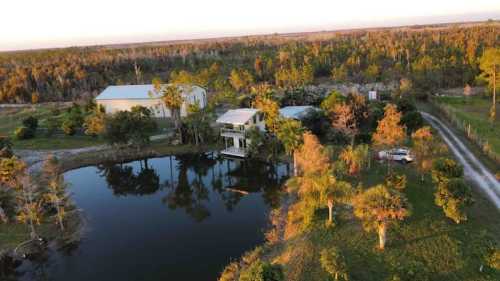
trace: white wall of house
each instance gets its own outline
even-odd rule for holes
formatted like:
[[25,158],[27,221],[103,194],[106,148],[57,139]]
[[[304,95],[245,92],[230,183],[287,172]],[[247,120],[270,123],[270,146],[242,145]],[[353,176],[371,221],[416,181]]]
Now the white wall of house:
[[[109,99],[96,97],[96,104],[104,106],[106,113],[111,114],[120,111],[127,111],[136,106],[143,106],[149,108],[153,114],[154,117],[159,118],[166,118],[171,117],[171,112],[163,103],[160,98],[153,97],[143,98],[119,98],[119,96]],[[197,103],[202,108],[206,107],[208,102],[207,101],[206,90],[197,86],[193,86],[191,91],[188,93],[183,93],[183,97],[185,101],[181,107],[181,116],[183,117],[187,116],[188,105]]]
[[115,113],[119,111],[129,111],[132,107],[140,105],[149,108],[152,112],[154,117],[159,118],[171,117],[171,113],[169,109],[164,106],[163,102],[159,99],[116,99],[112,100],[97,100],[97,104],[104,106],[106,113],[111,114]]

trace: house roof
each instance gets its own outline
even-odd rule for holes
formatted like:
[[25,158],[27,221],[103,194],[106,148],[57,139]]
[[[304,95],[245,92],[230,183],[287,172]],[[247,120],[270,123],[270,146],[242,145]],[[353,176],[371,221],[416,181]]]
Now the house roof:
[[285,117],[283,118],[297,119],[299,120],[305,117],[308,113],[312,111],[317,110],[318,109],[312,106],[286,106],[288,107],[284,107],[279,110],[281,116]]
[[218,123],[228,124],[243,125],[248,121],[259,111],[258,109],[248,108],[239,108],[241,109],[237,109],[229,110],[218,118],[216,121]]
[[[135,99],[153,99],[161,97],[159,94],[155,93],[153,84],[147,84],[145,85],[117,85],[109,86],[102,92],[96,97],[96,100],[112,100]],[[194,85],[189,87],[189,92],[187,92],[188,86],[182,85],[178,87],[180,87],[183,95],[196,94],[199,92],[204,92],[204,89],[198,86]]]

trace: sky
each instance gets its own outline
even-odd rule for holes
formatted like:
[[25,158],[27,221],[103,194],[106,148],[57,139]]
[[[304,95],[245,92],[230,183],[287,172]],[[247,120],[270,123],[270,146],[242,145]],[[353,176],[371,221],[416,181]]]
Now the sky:
[[0,51],[11,50],[138,42],[260,34],[344,29],[351,28],[388,26],[495,19],[500,19],[500,0],[494,0],[358,0],[183,0],[23,0],[1,0],[0,5]]

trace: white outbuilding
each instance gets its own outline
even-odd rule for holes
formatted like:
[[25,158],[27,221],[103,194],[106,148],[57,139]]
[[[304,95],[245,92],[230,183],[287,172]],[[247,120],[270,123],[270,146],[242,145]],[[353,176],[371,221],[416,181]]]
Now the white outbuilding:
[[[159,94],[155,93],[153,84],[148,84],[146,85],[119,85],[109,86],[96,97],[96,103],[104,107],[106,112],[110,114],[120,111],[126,111],[135,106],[143,106],[149,108],[152,112],[154,117],[161,118],[171,117],[171,112],[163,103]],[[207,106],[207,96],[205,88],[195,85],[178,85],[179,89],[184,99],[184,103],[181,107],[181,116],[183,117],[187,115],[187,111],[188,105],[198,104],[201,109]]]

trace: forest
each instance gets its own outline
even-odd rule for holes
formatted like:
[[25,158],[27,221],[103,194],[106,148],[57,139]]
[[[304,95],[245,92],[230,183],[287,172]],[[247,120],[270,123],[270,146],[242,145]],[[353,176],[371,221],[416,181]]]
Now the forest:
[[235,93],[248,91],[253,83],[266,82],[282,89],[292,89],[311,84],[315,79],[327,77],[336,82],[352,82],[359,83],[399,81],[403,78],[410,80],[414,88],[427,92],[440,88],[462,87],[480,83],[476,78],[480,72],[479,59],[486,48],[498,46],[500,42],[499,24],[493,21],[478,24],[410,27],[311,33],[310,34],[254,36],[162,44],[149,44],[115,47],[79,47],[59,49],[24,51],[0,53],[0,103],[37,103],[41,102],[87,100],[93,97],[108,85],[119,84],[151,83],[152,79],[159,76],[165,81],[197,83],[213,92]]

